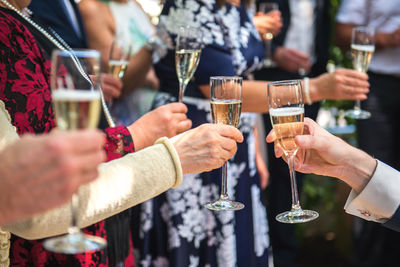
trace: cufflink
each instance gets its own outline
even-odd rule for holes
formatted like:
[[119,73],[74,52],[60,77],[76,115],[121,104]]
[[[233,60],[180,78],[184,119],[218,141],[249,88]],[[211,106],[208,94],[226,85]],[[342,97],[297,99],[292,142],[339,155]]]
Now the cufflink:
[[367,211],[365,209],[364,211],[359,210],[361,214],[362,215],[368,217],[372,215]]

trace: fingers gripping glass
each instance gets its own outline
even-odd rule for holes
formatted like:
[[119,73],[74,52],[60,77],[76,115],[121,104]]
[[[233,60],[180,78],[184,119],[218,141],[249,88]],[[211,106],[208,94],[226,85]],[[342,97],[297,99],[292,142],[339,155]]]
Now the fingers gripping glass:
[[176,71],[179,83],[179,102],[182,102],[184,92],[189,82],[193,76],[196,70],[200,60],[201,51],[202,43],[202,31],[197,28],[189,26],[184,27],[180,27],[177,37],[176,41],[175,60]]
[[276,216],[276,220],[283,223],[298,223],[307,222],[315,219],[319,216],[317,212],[309,210],[303,210],[300,205],[295,174],[295,166],[294,159],[297,152],[298,148],[295,142],[295,136],[303,134],[304,122],[304,107],[301,84],[299,80],[293,81],[284,81],[269,83],[268,88],[269,113],[278,144],[283,151],[288,161],[290,175],[292,199],[292,206],[291,210],[280,214]]
[[[59,129],[68,131],[77,129],[96,128],[99,120],[101,106],[100,99],[100,55],[98,51],[93,50],[65,51],[55,50],[52,54],[51,83],[52,96],[57,125]],[[106,247],[106,241],[99,237],[83,234],[78,227],[77,222],[77,213],[79,205],[78,195],[74,195],[71,202],[72,216],[72,223],[66,235],[45,240],[43,244],[44,248],[52,252],[68,254],[73,254],[102,249]]]
[[[242,100],[242,77],[210,77],[211,99],[210,101],[212,118],[214,123],[231,125],[237,127],[239,123],[240,119]],[[205,204],[205,207],[209,209],[218,211],[227,210],[239,210],[245,208],[242,203],[229,200],[227,189],[227,162],[224,162],[222,169],[221,194],[219,199]]]
[[[375,48],[375,33],[374,29],[366,27],[353,27],[352,38],[351,49],[353,64],[353,68],[358,71],[366,73],[370,64]],[[361,105],[360,100],[356,100],[354,108],[345,112],[345,116],[350,118],[357,119],[367,119],[371,117],[371,113],[367,111],[361,109]]]

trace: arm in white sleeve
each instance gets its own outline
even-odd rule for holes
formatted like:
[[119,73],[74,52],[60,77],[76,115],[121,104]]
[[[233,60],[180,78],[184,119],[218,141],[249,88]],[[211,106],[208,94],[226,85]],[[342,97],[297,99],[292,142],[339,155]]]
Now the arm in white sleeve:
[[336,18],[337,22],[345,24],[364,25],[367,23],[367,0],[343,0],[338,11]]
[[363,190],[358,195],[353,189],[351,192],[345,205],[346,212],[364,219],[381,223],[385,222],[393,216],[400,204],[400,172],[385,164],[377,160],[378,163],[375,171],[371,179]]

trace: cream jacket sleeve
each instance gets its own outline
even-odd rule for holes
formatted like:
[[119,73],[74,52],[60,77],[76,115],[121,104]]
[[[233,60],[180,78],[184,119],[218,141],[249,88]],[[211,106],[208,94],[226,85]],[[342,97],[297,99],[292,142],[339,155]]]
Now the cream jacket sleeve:
[[[178,155],[172,144],[168,138],[160,138],[154,145],[135,153],[127,155],[122,158],[106,163],[99,165],[99,177],[91,183],[83,186],[79,189],[79,203],[78,218],[80,227],[85,227],[116,214],[137,204],[156,196],[172,187],[178,187],[182,181],[182,171]],[[71,212],[70,203],[29,219],[2,227],[2,228],[26,239],[39,239],[47,237],[66,233],[67,229],[71,222]],[[1,119],[0,141],[1,145],[3,141],[3,136],[12,135],[11,141],[17,139],[15,131],[9,122],[5,121],[7,126],[13,133],[9,132],[3,133],[4,123]],[[2,108],[0,116],[6,118],[5,110]]]
[[363,190],[363,191],[358,194],[353,190],[351,192],[345,205],[346,212],[362,218],[366,220],[384,223],[393,216],[400,204],[400,172],[385,164],[379,161],[378,162],[377,167],[374,174],[371,179]]

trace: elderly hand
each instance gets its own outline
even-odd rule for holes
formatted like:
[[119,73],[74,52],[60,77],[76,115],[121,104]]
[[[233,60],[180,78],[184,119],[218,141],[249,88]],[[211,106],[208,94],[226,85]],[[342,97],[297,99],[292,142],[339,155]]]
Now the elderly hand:
[[212,170],[220,167],[236,153],[237,147],[236,142],[243,142],[243,136],[239,130],[232,126],[217,124],[204,124],[196,128],[181,134],[175,137],[171,140],[179,156],[182,166],[183,174],[192,173],[198,173]]
[[191,128],[192,124],[191,120],[188,119],[186,115],[187,111],[187,107],[182,103],[170,103],[149,112],[136,121],[131,125],[127,127],[131,134],[134,141],[136,151],[152,145],[158,138],[166,136],[170,138]]
[[365,100],[369,91],[368,75],[364,73],[349,69],[339,68],[332,73],[326,73],[319,76],[310,80],[310,96],[313,101],[319,101],[324,99],[337,100]]
[[280,11],[276,10],[269,12],[265,14],[259,11],[255,17],[253,17],[253,22],[259,33],[263,40],[264,38],[265,40],[265,36],[267,33],[271,33],[275,36],[278,35],[282,27],[281,15]]
[[112,75],[107,73],[102,73],[101,76],[101,80],[102,90],[104,97],[107,102],[120,97],[122,91],[123,83]]
[[299,70],[301,69],[305,71],[305,73],[309,73],[311,68],[311,63],[310,58],[308,55],[301,52],[297,50],[283,47],[278,47],[275,51],[275,52],[273,56],[273,61],[281,68],[289,72],[298,74]]
[[98,176],[97,167],[105,158],[103,147],[105,140],[104,136],[100,132],[89,130],[74,132],[54,132],[48,135],[36,136],[24,136],[14,144],[7,147],[0,152],[0,225],[26,218],[68,202],[80,185],[94,180]]
[[[368,182],[374,171],[376,166],[376,161],[370,156],[364,152],[351,146],[339,138],[331,134],[321,127],[311,119],[305,117],[304,124],[304,135],[299,135],[295,137],[295,142],[299,148],[295,158],[295,167],[297,171],[305,173],[313,173],[321,175],[336,177],[344,181],[357,191],[360,192]],[[276,157],[285,157],[282,150],[276,142],[275,143],[275,153]],[[274,131],[272,130],[265,140],[269,143],[276,141],[276,136]]]

